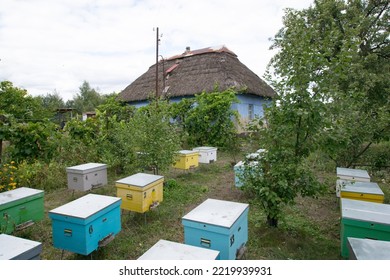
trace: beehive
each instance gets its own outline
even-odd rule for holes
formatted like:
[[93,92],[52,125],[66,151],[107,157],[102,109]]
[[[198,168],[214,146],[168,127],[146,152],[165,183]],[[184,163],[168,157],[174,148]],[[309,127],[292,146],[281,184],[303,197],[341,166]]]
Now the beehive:
[[350,199],[341,198],[341,231],[340,235],[341,241],[341,254],[344,258],[348,258],[349,254],[347,237],[374,239],[386,241],[390,241],[390,205]]
[[211,163],[216,161],[217,159],[217,148],[213,147],[197,147],[192,149],[195,151],[199,153],[199,163]]
[[142,260],[214,260],[218,259],[219,255],[219,251],[203,248],[198,247],[180,243],[169,241],[161,239],[147,251],[137,259]]
[[44,191],[25,187],[21,187],[16,189],[0,193],[0,232],[5,233],[11,233],[15,230],[21,229],[43,219],[44,213]]
[[345,198],[354,199],[372,202],[383,203],[384,201],[384,194],[378,184],[373,182],[358,182],[342,180],[337,180],[337,184],[339,187],[340,197]]
[[195,168],[199,166],[199,154],[197,151],[187,150],[180,150],[175,157],[175,161],[173,165],[174,168],[186,170],[193,168]]
[[110,242],[121,229],[120,210],[121,198],[94,194],[89,194],[80,198],[54,209],[48,212],[52,221],[53,243],[54,247],[83,255],[87,255],[99,248],[104,246]]
[[370,177],[367,171],[366,170],[358,169],[345,168],[337,167],[336,170],[336,172],[338,179],[345,180],[355,181],[364,182],[370,182]]
[[68,188],[70,189],[82,191],[86,191],[98,187],[103,186],[107,184],[107,165],[100,163],[88,163],[65,168],[67,172],[67,176]]
[[5,234],[0,234],[0,260],[40,260],[40,254],[42,250],[42,244],[39,242],[26,239]]
[[146,212],[160,204],[163,200],[163,187],[164,177],[159,175],[155,175],[143,173],[138,173],[131,176],[124,178],[120,180],[116,181],[117,196],[122,198],[122,203],[121,208],[127,210],[142,213]]
[[182,218],[182,223],[184,227],[184,244],[215,250],[220,252],[220,259],[225,260],[233,260],[241,257],[245,250],[248,237],[248,218],[249,204],[213,199],[208,199],[202,203]]
[[348,240],[349,255],[349,259],[356,260],[390,260],[390,242],[388,241],[374,240],[370,239],[356,238],[349,237]]
[[[239,161],[234,167],[234,177],[235,185],[238,189],[239,188],[243,186],[243,177],[246,170],[247,170],[250,172],[255,172],[257,169],[258,162],[256,161],[249,161],[246,165],[244,161]],[[253,171],[250,170],[252,169]]]

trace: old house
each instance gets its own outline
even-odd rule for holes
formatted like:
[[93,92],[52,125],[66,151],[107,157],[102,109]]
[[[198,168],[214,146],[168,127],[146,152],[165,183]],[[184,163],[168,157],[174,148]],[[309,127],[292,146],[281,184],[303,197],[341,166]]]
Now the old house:
[[[204,92],[212,92],[217,84],[220,91],[233,87],[237,92],[239,103],[233,104],[233,109],[237,110],[240,114],[241,122],[245,124],[256,116],[260,117],[263,116],[263,104],[269,103],[275,94],[274,90],[259,77],[247,67],[239,61],[236,54],[223,45],[219,47],[198,49],[199,50],[191,50],[188,46],[184,53],[158,61],[158,67],[154,64],[147,71],[128,86],[119,94],[119,99],[137,107],[143,106],[147,104],[150,97],[156,95],[156,88],[158,89],[157,95],[166,97],[172,102],[177,102],[184,98],[192,97],[196,94]],[[158,82],[156,87],[156,71],[158,74]]]

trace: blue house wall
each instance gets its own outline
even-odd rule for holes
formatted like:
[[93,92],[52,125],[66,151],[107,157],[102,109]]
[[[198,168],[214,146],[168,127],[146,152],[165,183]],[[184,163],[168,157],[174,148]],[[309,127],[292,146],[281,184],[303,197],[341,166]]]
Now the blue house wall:
[[256,117],[263,117],[264,115],[263,105],[267,106],[271,104],[271,99],[266,99],[262,97],[250,94],[237,94],[237,99],[238,97],[239,102],[232,105],[232,110],[237,110],[240,115],[241,118],[244,119],[250,120]]
[[[269,106],[273,100],[252,94],[237,94],[238,103],[232,103],[232,109],[237,111],[240,117],[240,121],[243,127],[255,118],[260,118],[264,116],[263,106]],[[148,105],[149,101],[147,100],[141,100],[143,101],[130,102],[129,104],[138,108]],[[175,103],[180,102],[184,98],[192,98],[195,96],[186,96],[184,97],[171,97],[169,100],[170,102]]]

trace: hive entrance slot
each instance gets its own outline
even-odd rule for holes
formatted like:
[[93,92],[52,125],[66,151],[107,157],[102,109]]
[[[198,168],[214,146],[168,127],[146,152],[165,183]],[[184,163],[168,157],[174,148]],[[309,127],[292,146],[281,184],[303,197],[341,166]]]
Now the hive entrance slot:
[[240,248],[237,249],[236,254],[236,259],[238,260],[243,259],[244,256],[247,249],[248,248],[244,245],[246,244],[242,244],[240,247]]
[[102,247],[106,246],[109,243],[113,240],[115,236],[112,233],[110,234],[99,241],[98,244],[99,248]]
[[23,223],[16,226],[16,230],[22,230],[34,224],[34,221],[30,220],[28,221],[27,221]]
[[151,205],[149,207],[150,210],[154,209],[159,205],[159,201],[153,201]]

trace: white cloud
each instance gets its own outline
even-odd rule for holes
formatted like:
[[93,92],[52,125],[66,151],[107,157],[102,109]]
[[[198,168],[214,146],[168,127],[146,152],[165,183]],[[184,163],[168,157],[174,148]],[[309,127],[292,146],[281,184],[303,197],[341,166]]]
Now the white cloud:
[[160,54],[166,57],[182,53],[187,45],[194,49],[224,44],[238,55],[239,60],[261,77],[272,54],[268,49],[270,45],[269,38],[273,36],[282,25],[283,9],[289,7],[301,9],[310,6],[311,0],[250,0],[246,1],[232,0],[203,0],[193,1],[171,0],[110,0],[61,0],[57,1],[39,0],[2,0],[0,7],[0,80],[10,80],[16,86],[27,89],[30,94],[34,95],[50,93],[55,90],[66,100],[73,98],[84,79],[104,93],[119,92],[150,67],[155,61],[155,33],[153,28],[158,26],[161,35]]

